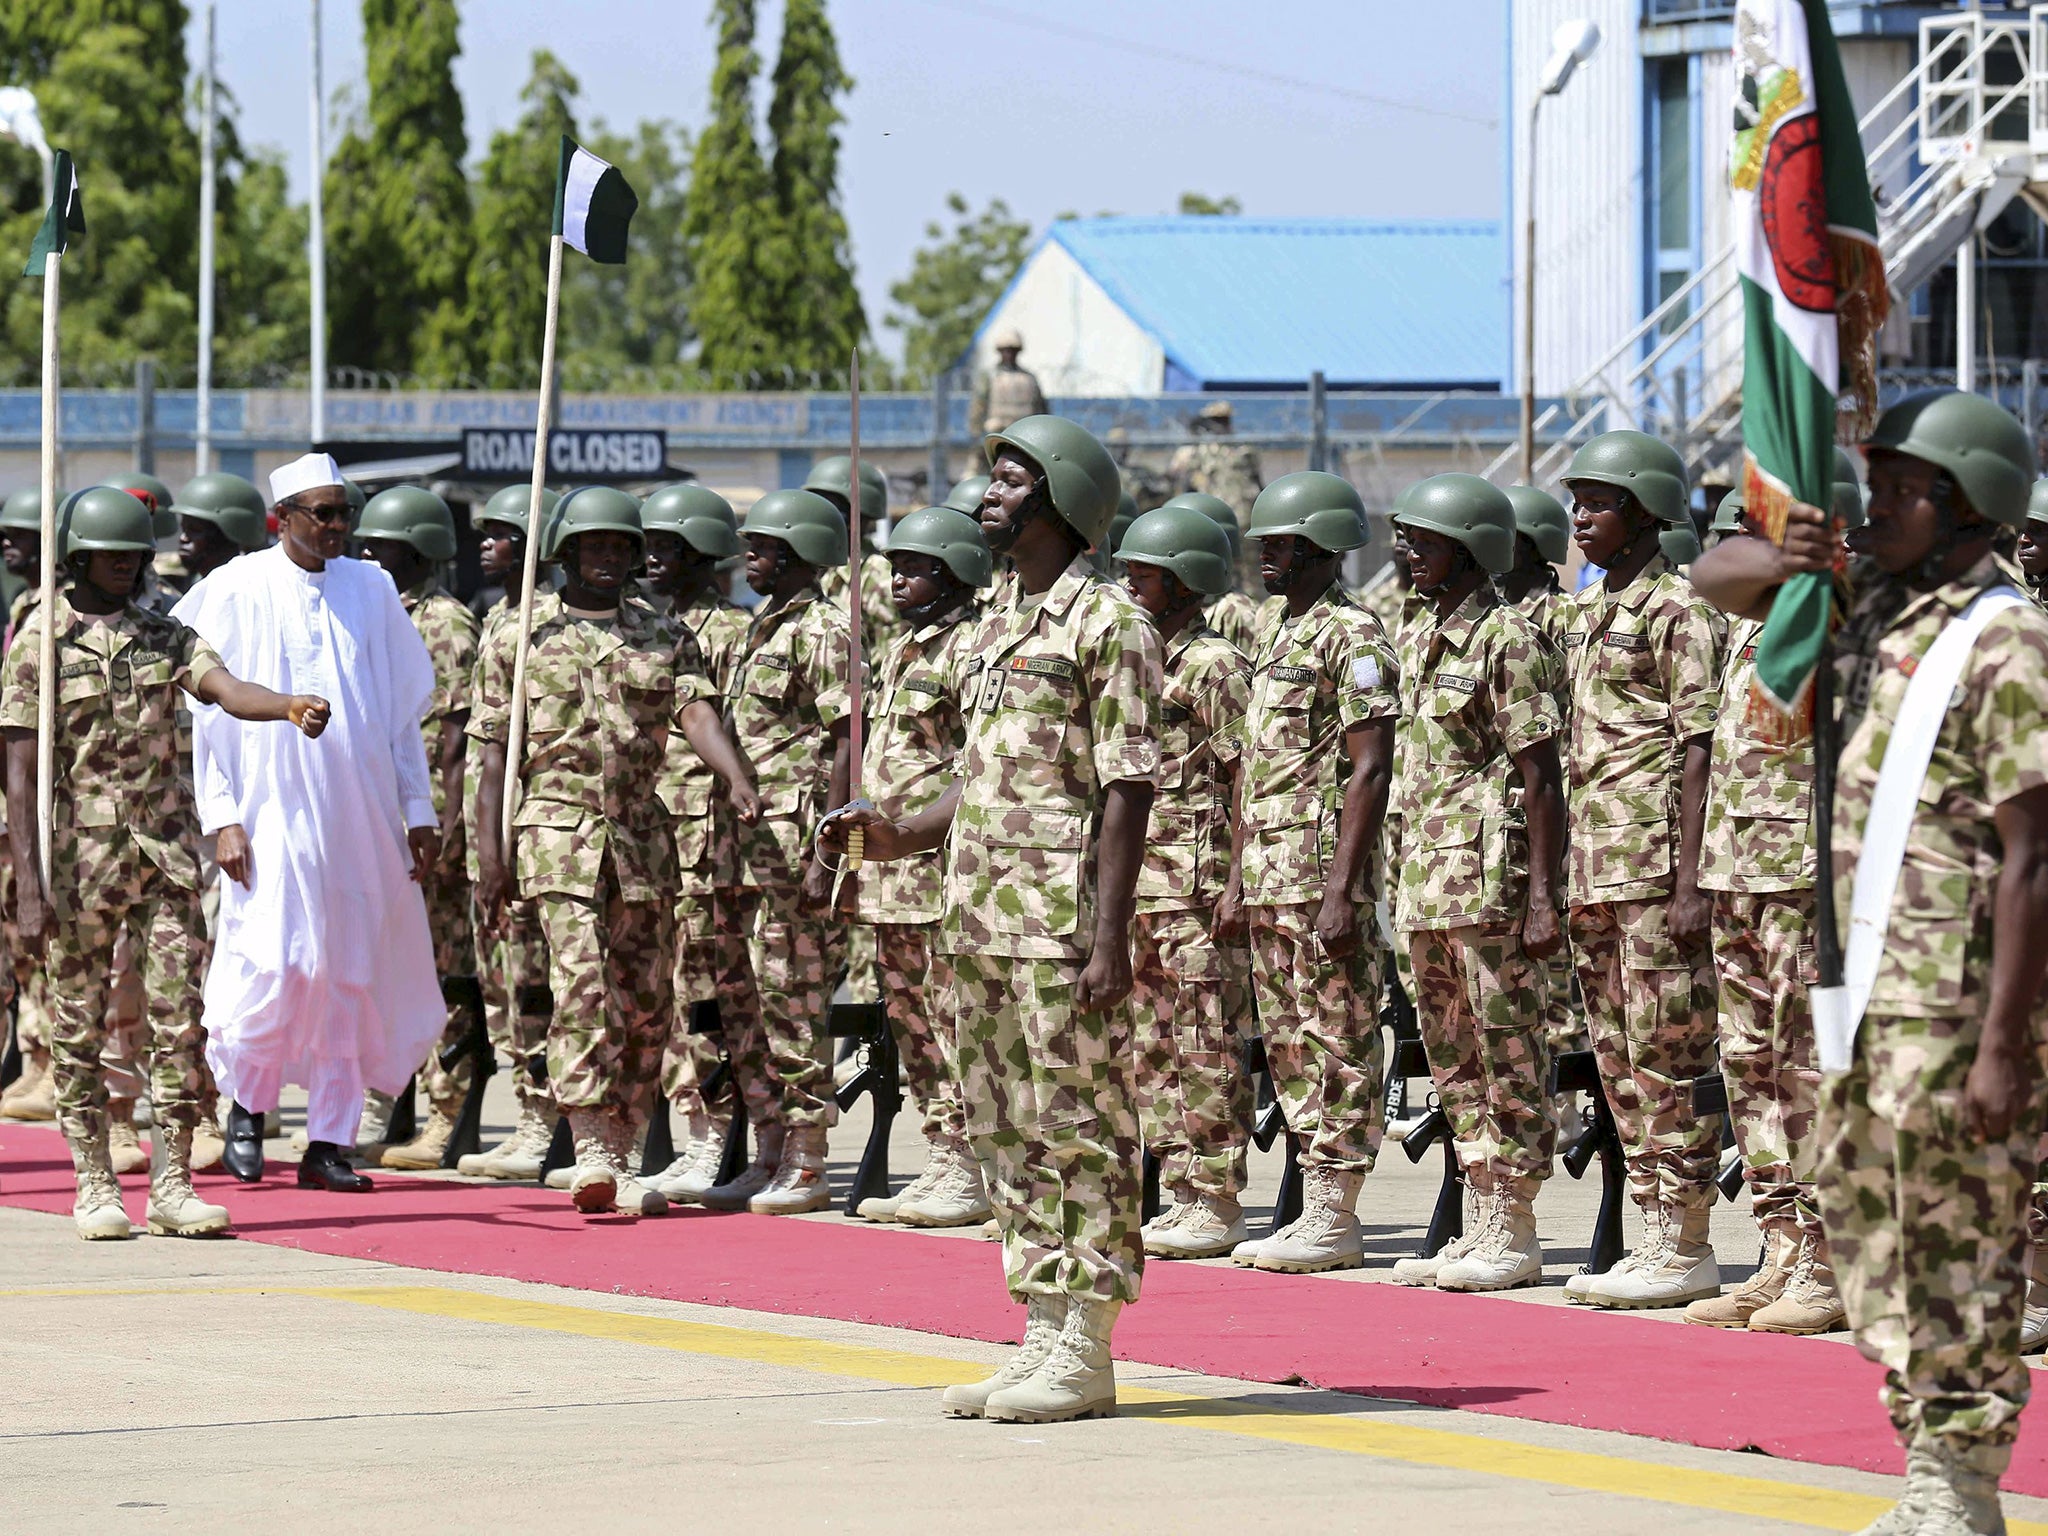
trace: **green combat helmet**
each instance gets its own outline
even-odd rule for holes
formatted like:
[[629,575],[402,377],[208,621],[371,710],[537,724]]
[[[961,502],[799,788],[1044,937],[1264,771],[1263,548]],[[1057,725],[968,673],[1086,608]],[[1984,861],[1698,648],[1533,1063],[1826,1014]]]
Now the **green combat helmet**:
[[[809,491],[834,494],[851,504],[850,486],[852,463],[849,455],[837,455],[816,461],[801,488]],[[870,462],[861,465],[861,489],[859,513],[864,525],[876,522],[885,517],[888,497],[886,477]]]
[[[39,487],[29,486],[18,490],[7,497],[4,506],[0,506],[0,528],[22,532],[41,533],[41,497]],[[59,490],[58,495],[60,514],[69,493]]]
[[2035,482],[2030,494],[2028,509],[2025,521],[2033,523],[2048,524],[2048,478]]
[[2033,457],[2026,431],[2015,417],[1985,397],[1940,387],[1910,394],[1884,411],[1863,446],[1866,452],[1888,450],[1922,459],[1946,471],[1981,518],[2007,525],[2017,525],[2025,519],[2033,476]]
[[153,502],[153,525],[156,537],[161,540],[175,537],[178,531],[176,514],[170,510],[174,499],[169,485],[153,475],[133,470],[111,477],[104,484],[128,492],[147,492]]
[[95,551],[129,551],[155,553],[155,538],[152,516],[147,507],[126,489],[103,484],[80,493],[67,500],[59,533],[59,559]]
[[1513,507],[1517,532],[1529,537],[1544,559],[1552,565],[1563,565],[1568,558],[1570,541],[1570,519],[1563,506],[1551,495],[1533,486],[1513,484],[1504,491]]
[[1719,504],[1708,531],[1725,535],[1741,532],[1741,517],[1746,509],[1745,492],[1738,486],[1727,494]]
[[1189,591],[1208,597],[1229,591],[1234,563],[1229,539],[1223,529],[1197,508],[1169,503],[1137,517],[1125,533],[1117,555],[1127,564],[1144,564],[1170,571]]
[[422,487],[402,486],[382,490],[365,504],[355,535],[362,540],[390,540],[405,544],[430,561],[453,560],[457,550],[455,525],[452,514],[442,497]]
[[848,562],[848,532],[846,523],[836,507],[815,492],[801,489],[787,489],[770,492],[752,504],[741,527],[744,534],[770,537],[787,544],[798,558],[813,567],[839,567]]
[[1562,479],[1567,486],[1588,482],[1614,486],[1630,492],[1652,517],[1668,525],[1689,522],[1689,487],[1684,464],[1676,450],[1654,437],[1632,430],[1617,430],[1598,435],[1579,449]]
[[1390,518],[1395,526],[1433,531],[1465,547],[1483,570],[1492,575],[1504,575],[1514,567],[1516,526],[1514,506],[1505,492],[1478,476],[1461,473],[1442,473],[1409,486],[1397,499]]
[[941,505],[971,516],[976,515],[991,479],[985,474],[965,477],[953,484]]
[[196,476],[180,489],[172,502],[172,511],[181,517],[189,517],[214,524],[232,545],[244,551],[261,550],[268,542],[268,508],[256,485],[238,475],[216,471]]
[[928,507],[912,511],[899,520],[891,532],[888,554],[917,553],[938,560],[964,585],[983,589],[992,583],[993,559],[977,518],[949,507]]
[[640,505],[642,527],[648,531],[662,530],[680,537],[693,550],[720,561],[742,553],[734,511],[727,499],[699,483],[683,482],[658,488]]
[[1107,538],[1107,552],[1113,556],[1118,554],[1127,531],[1139,516],[1135,499],[1127,489],[1120,493],[1119,504],[1116,512],[1112,518]]
[[557,560],[562,558],[566,541],[583,533],[605,531],[624,533],[644,545],[644,533],[638,498],[611,486],[584,486],[573,489],[559,500],[545,520],[542,558]]
[[1252,540],[1299,534],[1324,551],[1342,553],[1367,543],[1366,511],[1357,489],[1339,477],[1322,471],[1300,471],[1281,477],[1262,489],[1254,503],[1246,534]]
[[1122,495],[1121,475],[1107,449],[1078,423],[1051,414],[1022,417],[1003,431],[985,437],[983,448],[992,466],[1003,447],[1014,449],[1042,473],[1055,514],[1081,537],[1089,551],[1104,543]]
[[357,529],[364,509],[369,498],[363,488],[352,480],[344,476],[342,483],[349,506],[349,522],[352,535]]
[[[523,535],[527,532],[531,501],[531,484],[513,484],[501,488],[490,496],[479,513],[473,514],[472,522],[478,529],[488,523],[497,523],[517,530]],[[541,497],[543,527],[562,499],[560,493],[544,487]]]
[[1237,557],[1242,548],[1243,531],[1232,508],[1218,497],[1200,491],[1188,491],[1170,498],[1156,511],[1166,508],[1184,508],[1196,511],[1207,517],[1224,531],[1229,542],[1233,559]]

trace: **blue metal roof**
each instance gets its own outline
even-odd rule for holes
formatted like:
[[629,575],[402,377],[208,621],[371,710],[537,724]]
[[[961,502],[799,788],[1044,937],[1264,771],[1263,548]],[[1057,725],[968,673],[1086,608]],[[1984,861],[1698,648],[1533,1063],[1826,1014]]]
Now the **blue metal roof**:
[[1505,387],[1510,349],[1506,247],[1499,222],[1183,216],[1094,218],[1056,222],[1048,232],[1163,349],[1167,360],[1165,390],[1298,385],[1319,368],[1332,388]]

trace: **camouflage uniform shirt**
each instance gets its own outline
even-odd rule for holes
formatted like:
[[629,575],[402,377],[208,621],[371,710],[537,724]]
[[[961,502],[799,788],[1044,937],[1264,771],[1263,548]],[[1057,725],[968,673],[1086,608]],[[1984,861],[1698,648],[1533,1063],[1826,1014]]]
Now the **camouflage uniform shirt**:
[[1814,769],[1810,736],[1784,747],[1754,732],[1748,724],[1748,703],[1761,622],[1741,620],[1732,629],[1720,693],[1720,714],[1715,726],[1698,878],[1701,889],[1761,893],[1811,890],[1814,878],[1810,861],[1811,785]]
[[1725,631],[1724,619],[1700,599],[1673,566],[1657,555],[1634,581],[1616,593],[1599,581],[1579,594],[1566,650],[1571,689],[1567,767],[1569,791],[1569,901],[1572,906],[1659,899],[1671,894],[1678,849],[1679,798],[1686,742],[1712,736],[1722,705],[1717,689]]
[[[2048,782],[2048,615],[2025,604],[1996,615],[1979,636],[1947,711],[1920,794],[1893,903],[1890,929],[1868,1006],[1872,1014],[1927,1019],[1980,1019],[1989,999],[1993,910],[2003,852],[1993,816],[1998,804]],[[1981,591],[2005,579],[1989,556],[1966,574],[1928,594],[1883,577],[1862,589],[1836,647],[1842,737],[1832,832],[1838,912],[1850,909],[1854,873],[1878,775],[1911,675],[1941,629]],[[1947,1038],[1955,1029],[1945,1026],[1929,1032]]]
[[[961,686],[974,660],[980,610],[971,604],[949,617],[908,632],[879,660],[863,762],[863,790],[883,815],[899,821],[935,804],[954,781],[966,727]],[[860,874],[857,914],[862,921],[880,924],[935,924],[941,917],[944,853],[935,850],[900,860],[864,866]]]
[[[892,568],[885,554],[871,551],[863,556],[861,571],[862,637],[869,669],[873,668],[887,649],[904,631],[894,606],[892,595]],[[843,613],[847,612],[849,580],[846,567],[827,567],[820,572],[819,587],[823,600]]]
[[[1400,672],[1380,623],[1334,586],[1297,619],[1283,611],[1264,635],[1254,666],[1244,734],[1248,749],[1242,794],[1241,891],[1246,904],[1280,905],[1321,901],[1336,843],[1338,822],[1352,769],[1343,736],[1353,725],[1398,716]],[[1377,901],[1380,884],[1379,855],[1373,851],[1366,859],[1353,900]]]
[[1526,618],[1483,584],[1443,621],[1428,607],[1411,632],[1414,647],[1403,675],[1404,699],[1393,802],[1404,834],[1395,893],[1395,924],[1402,930],[1449,928],[1485,921],[1518,921],[1526,904],[1529,852],[1516,755],[1560,734],[1561,660]]
[[1258,641],[1260,606],[1242,592],[1233,590],[1208,601],[1204,606],[1204,617],[1206,624],[1247,658],[1255,652]]
[[1243,757],[1245,716],[1251,697],[1246,656],[1199,620],[1166,642],[1158,733],[1161,766],[1136,893],[1138,912],[1209,911],[1220,895],[1227,879],[1232,838],[1233,768]]
[[1099,580],[1081,554],[1044,594],[1032,598],[1014,583],[1006,602],[992,608],[977,634],[962,696],[971,701],[960,771],[962,797],[951,828],[942,947],[946,952],[1082,963],[1094,945],[1095,856],[1107,785],[1121,781],[1156,782],[1160,765],[1158,725],[1163,653],[1157,631],[1122,589]]
[[[429,751],[433,802],[437,818],[444,817],[446,796],[437,743],[452,716],[468,714],[479,647],[480,626],[466,606],[440,588],[438,581],[431,579],[400,595],[401,604],[408,613],[427,650],[435,672],[435,691],[421,722]],[[461,849],[443,849],[444,855],[460,859]]]
[[[196,890],[198,825],[190,794],[181,781],[176,722],[180,695],[222,664],[210,646],[177,620],[135,606],[97,622],[80,615],[58,594],[57,687],[52,902],[64,918],[134,883],[145,859],[177,886]],[[0,727],[34,731],[37,723],[41,613],[39,608],[28,617],[0,668]]]
[[[668,738],[689,703],[716,698],[691,633],[633,599],[623,601],[614,617],[588,618],[571,611],[554,592],[535,597],[527,677],[526,744],[515,823],[518,892],[528,898],[548,893],[597,899],[604,853],[610,852],[621,898],[628,902],[667,900],[674,894],[675,855],[666,812],[656,794]],[[487,743],[506,743],[517,637],[516,620],[495,627],[484,643],[468,735]]]
[[809,837],[827,802],[832,762],[830,729],[849,715],[850,623],[845,609],[826,603],[814,584],[784,601],[770,599],[754,612],[726,689],[734,742],[751,764],[762,804],[761,821],[741,833],[743,886],[790,890],[800,885],[810,857]]
[[[675,824],[681,893],[696,894],[735,887],[739,880],[736,820],[731,816],[717,776],[679,731],[670,734],[657,794]],[[694,636],[722,711],[749,624],[749,613],[715,591],[706,590],[672,609],[669,616]]]

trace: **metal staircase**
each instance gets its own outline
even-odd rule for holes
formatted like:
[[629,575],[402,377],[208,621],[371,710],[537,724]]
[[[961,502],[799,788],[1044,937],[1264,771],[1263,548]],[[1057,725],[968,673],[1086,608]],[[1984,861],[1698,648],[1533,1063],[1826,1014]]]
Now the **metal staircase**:
[[[1865,113],[1859,125],[1879,214],[1879,233],[1893,294],[1900,302],[2019,196],[2048,221],[2048,3],[2021,17],[1966,11],[1921,20],[1917,65]],[[1732,243],[1651,312],[1537,420],[1536,482],[1553,483],[1580,444],[1611,427],[1634,426],[1678,445],[1692,473],[1732,460],[1740,441],[1743,311]],[[1519,458],[1511,447],[1491,462],[1485,474],[1502,483],[1515,477]]]

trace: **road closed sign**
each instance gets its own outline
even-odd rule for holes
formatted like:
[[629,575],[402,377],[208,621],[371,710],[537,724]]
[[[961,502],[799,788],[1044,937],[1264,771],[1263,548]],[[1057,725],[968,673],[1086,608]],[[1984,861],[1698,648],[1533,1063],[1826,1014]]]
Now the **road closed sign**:
[[[667,474],[666,434],[662,430],[596,428],[588,429],[556,429],[550,433],[547,476],[550,480],[607,481],[660,478]],[[468,428],[463,431],[463,472],[467,478],[518,480],[532,476],[535,435],[534,431],[502,428]]]

